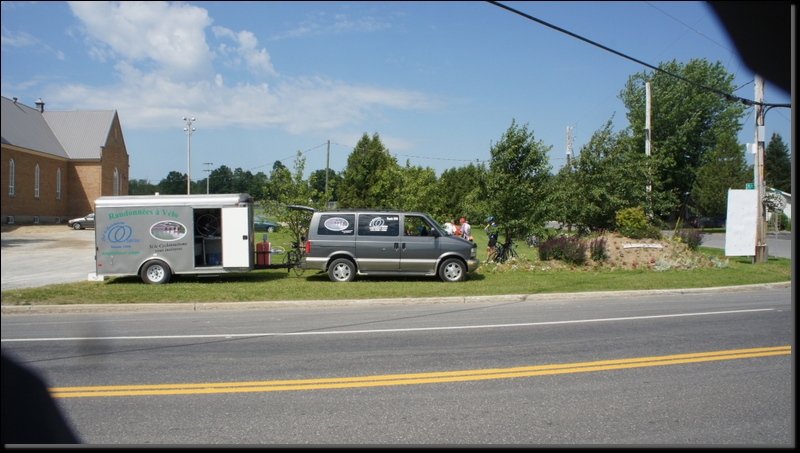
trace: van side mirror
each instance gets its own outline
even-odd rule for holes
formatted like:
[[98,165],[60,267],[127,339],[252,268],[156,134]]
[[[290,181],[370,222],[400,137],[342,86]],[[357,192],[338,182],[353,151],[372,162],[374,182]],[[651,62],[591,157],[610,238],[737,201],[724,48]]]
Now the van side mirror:
[[432,228],[430,231],[431,235],[438,238],[439,236],[440,238],[441,234],[437,229]]

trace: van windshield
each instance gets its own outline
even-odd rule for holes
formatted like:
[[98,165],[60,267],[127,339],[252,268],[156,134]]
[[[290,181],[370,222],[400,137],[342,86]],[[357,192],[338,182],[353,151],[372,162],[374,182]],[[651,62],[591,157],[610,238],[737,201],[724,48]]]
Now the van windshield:
[[443,235],[450,235],[438,222],[428,215],[426,215],[427,220]]

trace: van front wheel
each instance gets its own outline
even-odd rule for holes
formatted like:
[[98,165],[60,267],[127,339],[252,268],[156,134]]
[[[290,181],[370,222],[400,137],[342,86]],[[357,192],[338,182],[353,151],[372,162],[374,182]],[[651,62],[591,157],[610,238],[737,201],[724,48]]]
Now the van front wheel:
[[466,276],[466,271],[464,263],[458,259],[452,258],[447,260],[440,266],[439,275],[443,282],[456,282],[463,281]]
[[330,265],[328,270],[329,278],[334,282],[347,282],[352,281],[355,276],[355,268],[353,262],[347,259],[341,258],[342,259],[337,259]]
[[141,278],[145,283],[154,284],[162,284],[166,283],[170,280],[171,274],[170,267],[160,260],[154,260],[145,264],[141,272]]

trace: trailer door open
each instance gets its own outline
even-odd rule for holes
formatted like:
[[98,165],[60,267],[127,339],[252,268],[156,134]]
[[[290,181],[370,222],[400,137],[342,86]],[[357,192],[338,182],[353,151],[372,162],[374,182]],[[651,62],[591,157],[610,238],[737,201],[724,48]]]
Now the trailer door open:
[[250,233],[252,222],[250,218],[250,210],[244,207],[223,207],[222,212],[222,263],[224,268],[245,268],[252,269],[253,265],[252,239]]

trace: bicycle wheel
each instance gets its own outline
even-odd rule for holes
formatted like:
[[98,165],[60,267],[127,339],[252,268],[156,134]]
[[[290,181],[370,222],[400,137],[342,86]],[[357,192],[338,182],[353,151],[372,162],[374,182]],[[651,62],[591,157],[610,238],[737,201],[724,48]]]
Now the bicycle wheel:
[[511,258],[515,259],[519,256],[514,248],[510,248],[509,251],[509,258]]
[[292,265],[293,263],[292,269],[296,276],[301,277],[304,273],[305,270],[304,263],[301,262],[302,255],[298,250],[293,250],[287,253],[292,257]]
[[495,258],[495,262],[499,264],[503,264],[506,261],[507,257],[507,250],[503,247],[501,247],[498,251],[496,256]]

